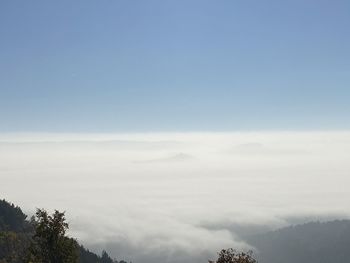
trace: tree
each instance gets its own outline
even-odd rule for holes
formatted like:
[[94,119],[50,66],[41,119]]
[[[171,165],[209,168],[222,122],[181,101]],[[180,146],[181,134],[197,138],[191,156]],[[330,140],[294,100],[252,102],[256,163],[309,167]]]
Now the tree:
[[221,250],[218,254],[218,259],[215,261],[209,261],[209,263],[257,263],[257,259],[256,261],[252,256],[252,251],[249,251],[245,253],[243,252],[238,252],[235,250],[231,248],[227,249],[225,249]]
[[102,251],[101,259],[101,263],[114,263],[114,261],[113,261],[105,250]]
[[75,240],[66,236],[66,231],[68,228],[68,224],[66,221],[64,212],[55,211],[52,216],[42,209],[38,209],[35,216],[32,220],[35,230],[32,243],[30,249],[29,262],[42,263],[74,263],[78,262],[78,244]]
[[26,232],[31,230],[30,226],[26,220],[26,216],[19,207],[12,204],[3,199],[4,200],[0,200],[0,231]]

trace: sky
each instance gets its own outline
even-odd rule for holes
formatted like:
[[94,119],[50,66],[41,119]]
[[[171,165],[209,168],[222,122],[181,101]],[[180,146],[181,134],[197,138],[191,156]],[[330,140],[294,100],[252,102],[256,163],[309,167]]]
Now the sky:
[[345,0],[329,1],[322,0],[264,1],[214,1],[200,0],[182,1],[155,0],[143,1],[109,0],[103,1],[81,0],[71,1],[63,0],[58,2],[38,0],[34,1],[0,1],[0,132],[126,132],[280,130],[343,130],[349,128],[350,38],[350,2]]

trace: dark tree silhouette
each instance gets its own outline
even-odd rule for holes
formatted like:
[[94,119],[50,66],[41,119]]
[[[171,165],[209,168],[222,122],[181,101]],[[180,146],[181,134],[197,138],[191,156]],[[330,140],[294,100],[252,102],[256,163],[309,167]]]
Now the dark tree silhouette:
[[101,263],[114,263],[114,262],[110,257],[107,252],[103,250],[102,252],[101,259]]
[[218,254],[218,259],[215,261],[209,261],[209,263],[257,263],[257,259],[256,261],[252,256],[252,251],[249,251],[245,253],[243,252],[238,252],[235,250],[231,248],[227,249],[225,249],[221,250]]
[[15,232],[22,231],[27,231],[31,230],[29,229],[30,225],[29,224],[26,220],[26,216],[19,207],[6,201],[7,200],[0,200],[0,231],[11,231]]
[[[74,262],[81,263],[118,263],[117,260],[112,260],[105,250],[102,255],[98,255],[92,252],[80,245],[73,239],[66,236],[66,232],[68,228],[64,213],[57,211],[50,216],[45,210],[37,210],[36,215],[30,221],[26,220],[27,216],[22,211],[19,207],[4,200],[0,200],[0,263],[62,263],[60,262],[70,263]],[[121,260],[119,263],[128,263]]]
[[37,263],[74,263],[78,262],[78,244],[75,240],[66,236],[66,230],[68,229],[68,225],[66,221],[64,212],[55,211],[52,216],[42,209],[38,209],[35,218],[32,219],[35,231],[30,249],[29,261]]

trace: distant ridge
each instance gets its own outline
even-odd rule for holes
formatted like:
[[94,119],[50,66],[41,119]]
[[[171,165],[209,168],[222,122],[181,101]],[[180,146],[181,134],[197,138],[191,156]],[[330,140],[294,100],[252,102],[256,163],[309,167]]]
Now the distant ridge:
[[262,234],[252,235],[246,238],[246,241],[257,249],[259,263],[350,263],[350,220],[335,220],[327,222],[312,222],[288,227]]

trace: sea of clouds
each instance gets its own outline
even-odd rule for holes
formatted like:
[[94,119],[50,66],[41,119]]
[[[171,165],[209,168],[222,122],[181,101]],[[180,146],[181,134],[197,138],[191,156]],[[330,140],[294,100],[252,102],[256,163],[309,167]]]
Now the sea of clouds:
[[0,134],[0,197],[20,205],[29,214],[33,214],[36,207],[40,208],[65,210],[70,224],[70,234],[93,250],[107,249],[112,256],[137,263],[166,262],[206,262],[222,248],[231,247],[244,250],[251,247],[239,236],[245,231],[282,227],[290,224],[293,218],[303,217],[320,218],[324,216],[347,218],[350,213],[350,131],[305,132],[243,132],[221,133],[153,133],[131,134]]

